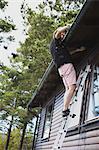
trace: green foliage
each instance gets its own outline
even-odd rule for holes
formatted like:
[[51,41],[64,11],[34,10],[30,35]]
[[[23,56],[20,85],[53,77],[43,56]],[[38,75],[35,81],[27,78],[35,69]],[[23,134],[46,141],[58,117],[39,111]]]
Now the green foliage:
[[8,2],[4,0],[0,0],[0,9],[4,9],[5,7],[6,5],[7,7]]
[[56,22],[58,26],[63,26],[65,24],[72,23],[74,18],[77,14],[85,0],[62,0],[64,1],[60,0],[54,0],[56,1],[51,0],[48,0],[44,1],[41,5],[40,3],[38,10],[39,8],[39,11],[44,13],[46,15],[50,16],[50,17],[55,19],[55,23]]
[[1,132],[0,134],[0,150],[4,150],[5,145],[6,141],[6,135],[3,135]]
[[[19,110],[15,110],[20,106],[24,109],[23,110],[26,108],[27,102],[27,100],[28,102],[31,95],[31,92],[28,91],[28,88],[30,88],[30,84],[28,87],[26,80],[26,75],[25,77],[24,72],[21,72],[17,70],[12,68],[8,68],[4,66],[1,66],[1,71],[2,73],[0,75],[0,79],[1,83],[0,87],[1,91],[0,96],[0,107],[1,111],[2,109],[6,111],[9,115],[13,115],[12,114],[16,116],[16,111],[17,111]],[[14,101],[16,100],[16,104],[13,103],[15,103]]]
[[[0,33],[8,33],[13,30],[15,30],[15,26],[14,23],[13,23],[11,18],[9,17],[11,16],[5,16],[4,18],[0,18]],[[0,47],[2,43],[7,42],[11,42],[15,40],[15,38],[9,34],[6,38],[5,35],[2,35],[4,36],[0,35]],[[5,9],[4,10],[5,6],[9,6],[7,4],[9,3],[4,0],[0,0],[0,9],[4,11],[1,12],[4,13]],[[4,49],[7,49],[8,47],[9,46],[5,46],[4,44]]]
[[20,139],[20,130],[18,129],[14,129],[11,133],[10,141],[9,145],[9,149],[7,150],[18,150],[19,143]]
[[0,19],[0,32],[8,32],[12,30],[10,29],[15,30],[15,25],[11,25],[13,24],[7,22],[7,21]]
[[32,145],[33,137],[31,133],[31,132],[27,134],[26,135],[24,139],[23,146],[23,150],[26,149],[30,150]]
[[[5,66],[1,65],[0,70],[1,74],[0,75],[0,80],[1,82],[0,87],[1,91],[0,96],[0,109],[2,112],[0,119],[5,121],[9,126],[11,123],[10,119],[8,122],[8,117],[11,116],[14,118],[12,122],[12,125],[16,126],[16,127],[21,129],[23,128],[25,123],[27,123],[28,124],[34,116],[36,116],[38,112],[37,111],[36,109],[32,109],[34,110],[30,113],[26,110],[27,101],[29,101],[29,97],[30,93],[27,90],[27,85],[24,89],[24,84],[25,82],[24,77],[21,71],[19,71],[14,68],[9,68]],[[23,84],[23,86],[20,85]],[[16,144],[19,145],[19,143]]]
[[30,92],[32,88],[33,90],[34,91],[37,86],[38,83],[48,65],[51,59],[50,55],[49,54],[49,45],[52,35],[52,30],[54,30],[53,23],[54,25],[54,21],[50,18],[46,16],[45,17],[42,13],[38,14],[37,14],[34,12],[29,11],[29,13],[28,22],[31,27],[29,28],[27,40],[26,38],[25,43],[21,43],[21,47],[18,50],[18,51],[20,55],[14,60],[17,62],[21,62],[23,67],[24,77],[26,77],[26,81],[27,87],[28,85],[30,89],[28,89]]

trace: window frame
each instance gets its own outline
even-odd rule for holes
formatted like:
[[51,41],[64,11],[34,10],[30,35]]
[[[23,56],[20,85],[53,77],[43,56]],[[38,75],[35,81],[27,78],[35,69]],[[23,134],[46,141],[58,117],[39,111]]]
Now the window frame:
[[93,71],[94,66],[93,68],[94,64],[92,64],[92,69],[90,81],[89,81],[91,86],[89,90],[88,89],[89,101],[87,96],[84,100],[83,98],[83,102],[85,102],[84,108],[83,106],[82,108],[82,112],[84,112],[84,116],[82,117],[82,114],[81,117],[82,118],[84,118],[81,120],[81,126],[80,124],[81,131],[79,132],[83,132],[87,131],[85,132],[90,131],[95,129],[99,129],[99,116],[96,116],[90,119],[88,119],[88,114],[90,99],[90,95],[92,86],[93,76],[92,74],[94,70]]
[[[75,121],[74,123],[75,125],[68,127],[68,129],[69,131],[76,130],[76,132],[82,122],[82,111],[84,108],[83,107],[83,103],[85,103],[84,98],[85,95],[84,94],[85,90],[84,90],[86,82],[87,79],[90,73],[90,71],[88,71],[88,74],[84,82],[84,86],[83,84],[84,88],[82,90],[83,94],[82,92],[82,99],[78,102],[80,103],[80,107],[79,114],[76,114],[80,116],[79,117],[78,119],[79,119],[77,124],[75,124]],[[81,84],[82,80],[82,78],[85,78],[86,74],[83,73],[86,73],[86,69],[88,66],[88,62],[87,64],[83,66],[79,72],[78,78],[79,77],[81,72],[82,75],[80,75],[84,77],[80,77],[81,79],[79,84]],[[78,112],[73,112],[75,114]],[[76,91],[79,92],[79,89]],[[74,121],[75,118],[76,118],[76,117],[72,120]],[[84,74],[84,75],[83,76],[83,74]],[[81,94],[81,93],[80,92],[80,94]],[[79,97],[78,98],[79,100]],[[76,105],[77,105],[77,104],[76,103]],[[71,113],[72,113],[72,112],[71,111]],[[77,120],[76,120],[76,121],[77,121]]]
[[[90,92],[89,95],[90,95],[89,98],[89,100],[86,100],[87,102],[88,107],[87,108],[85,111],[86,112],[86,116],[84,121],[85,123],[90,122],[92,121],[90,120],[94,120],[99,118],[99,116],[95,116],[91,118],[88,119],[89,107],[90,107],[89,103],[90,105],[90,100],[91,98],[90,97],[93,96],[93,94],[92,94],[94,90],[93,91],[94,85],[94,75],[95,67],[99,67],[99,66],[97,66],[93,65],[92,68],[91,81],[90,80],[91,84],[91,88],[89,92]],[[92,101],[93,101],[93,100],[92,99]],[[95,102],[94,101],[94,103],[95,103]]]
[[[46,108],[44,118],[43,128],[42,132],[41,141],[44,142],[48,141],[50,137],[51,127],[53,114],[54,106],[54,99],[53,99],[44,107],[46,107],[45,110]],[[44,136],[44,132],[46,120],[47,112],[48,108],[52,105],[51,118],[50,120],[49,133],[47,138],[42,137]]]

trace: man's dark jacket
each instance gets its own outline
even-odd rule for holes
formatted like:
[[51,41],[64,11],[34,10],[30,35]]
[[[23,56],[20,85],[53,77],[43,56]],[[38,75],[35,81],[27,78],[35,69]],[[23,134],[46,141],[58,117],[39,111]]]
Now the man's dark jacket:
[[71,55],[70,55],[68,50],[67,49],[65,44],[65,40],[57,39],[53,38],[55,39],[52,39],[50,46],[50,49],[52,56],[53,59],[56,67],[58,68],[65,64],[70,63],[72,63]]

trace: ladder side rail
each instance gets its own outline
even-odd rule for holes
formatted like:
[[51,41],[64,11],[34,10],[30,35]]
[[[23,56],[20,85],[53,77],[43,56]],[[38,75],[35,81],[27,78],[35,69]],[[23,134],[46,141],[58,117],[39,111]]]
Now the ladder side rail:
[[[61,148],[65,137],[68,129],[69,120],[70,122],[72,118],[70,117],[74,114],[70,114],[68,117],[67,123],[66,123],[64,127],[64,131],[60,138],[58,145],[58,149],[60,149]],[[85,82],[86,79],[89,71],[88,72],[89,68],[88,69],[88,70],[87,70],[85,75],[81,83],[82,83],[83,86],[80,86],[80,90],[79,88],[77,96],[78,95],[79,95],[83,89],[82,98],[83,96],[84,90],[83,85],[84,87],[83,82]],[[71,105],[71,109],[72,109],[74,105]]]

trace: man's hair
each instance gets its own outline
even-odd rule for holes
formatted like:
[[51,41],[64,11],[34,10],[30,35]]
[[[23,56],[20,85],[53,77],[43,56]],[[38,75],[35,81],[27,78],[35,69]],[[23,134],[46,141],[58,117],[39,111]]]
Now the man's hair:
[[[67,25],[66,28],[65,32],[64,30],[65,34],[66,34],[70,28],[71,25]],[[53,38],[55,38],[55,34],[56,34],[59,28],[60,28],[62,27],[58,27],[54,32],[53,34]]]

